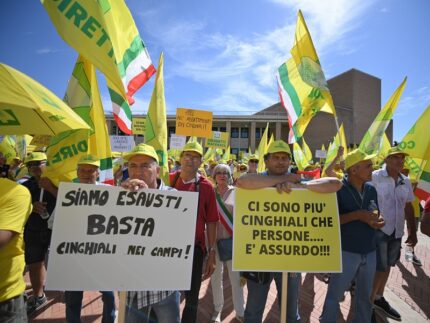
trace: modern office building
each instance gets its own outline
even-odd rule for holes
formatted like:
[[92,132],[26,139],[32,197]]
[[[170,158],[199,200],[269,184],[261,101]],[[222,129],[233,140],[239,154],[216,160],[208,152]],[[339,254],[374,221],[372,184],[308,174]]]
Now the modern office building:
[[[380,110],[381,106],[381,79],[355,69],[351,69],[327,81],[333,98],[337,114],[339,127],[343,122],[348,145],[359,144],[364,134]],[[230,132],[230,141],[231,153],[236,154],[240,151],[248,152],[249,146],[253,153],[259,143],[267,123],[269,123],[269,137],[273,132],[275,139],[287,140],[289,129],[287,118],[287,112],[279,102],[252,115],[213,115],[213,131]],[[304,135],[306,141],[313,152],[324,144],[326,148],[336,134],[336,124],[332,114],[318,113],[311,121]],[[108,129],[110,134],[121,134],[114,121],[112,116],[107,116]],[[167,120],[169,136],[175,133],[176,120],[174,115],[168,115]],[[392,143],[393,126],[391,122],[386,132],[389,139]],[[138,143],[143,141],[143,136],[136,136],[134,140]]]

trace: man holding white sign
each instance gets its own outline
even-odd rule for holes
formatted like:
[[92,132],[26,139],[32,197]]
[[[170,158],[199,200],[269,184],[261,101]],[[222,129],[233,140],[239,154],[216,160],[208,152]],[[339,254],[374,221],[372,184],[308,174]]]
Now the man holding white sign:
[[[154,310],[157,317],[157,322],[162,323],[179,323],[179,291],[134,291],[127,293],[127,299],[126,322],[140,322],[149,320],[151,308]],[[122,183],[121,187],[134,191],[141,189],[149,188],[163,190],[173,190],[167,186],[158,178],[160,168],[158,165],[158,157],[153,147],[145,144],[140,144],[134,148],[131,152],[125,155],[124,158],[128,163],[129,179]]]
[[[340,181],[334,178],[326,178],[300,183],[300,175],[287,173],[291,159],[291,152],[288,144],[281,140],[278,140],[271,143],[265,156],[264,161],[266,165],[267,171],[261,174],[246,174],[238,178],[237,183],[237,187],[248,189],[259,189],[269,187],[276,187],[279,192],[290,192],[292,188],[306,188],[313,191],[323,193],[328,193],[335,192],[340,189],[341,185]],[[248,295],[245,313],[245,322],[250,323],[262,322],[265,305],[272,280],[274,279],[277,287],[279,305],[281,305],[282,273],[278,272],[252,272],[246,274],[248,291]],[[299,287],[301,282],[301,277],[300,273],[288,273],[288,285],[286,318],[288,323],[300,321],[298,306]]]

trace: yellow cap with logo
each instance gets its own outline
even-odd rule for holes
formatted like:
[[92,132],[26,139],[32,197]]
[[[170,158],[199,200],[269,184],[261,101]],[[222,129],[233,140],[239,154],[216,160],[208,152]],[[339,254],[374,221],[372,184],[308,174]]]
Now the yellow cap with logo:
[[35,161],[42,161],[47,160],[47,157],[45,153],[41,152],[33,152],[28,155],[27,155],[25,159],[25,163],[27,163]]
[[154,159],[158,163],[159,161],[158,156],[155,150],[152,146],[145,144],[142,143],[134,147],[132,151],[128,153],[123,156],[123,159],[127,161],[134,156],[139,155],[145,155],[150,157]]
[[192,151],[197,153],[203,156],[203,149],[201,145],[197,142],[189,142],[185,144],[182,150],[182,152],[188,151]]
[[401,150],[399,146],[394,146],[389,149],[385,155],[385,159],[386,158],[390,156],[398,154],[402,154],[406,156],[409,156],[409,154]]
[[363,152],[357,148],[357,149],[354,150],[348,153],[345,158],[345,170],[346,170],[351,167],[362,161],[367,160],[369,160],[375,157],[377,155],[375,154],[368,155]]
[[285,142],[282,140],[276,140],[271,143],[268,148],[267,153],[274,153],[283,152],[288,154],[291,155],[291,151],[289,145]]
[[100,167],[100,159],[97,157],[93,155],[84,155],[86,156],[81,157],[77,164],[79,165],[83,164],[92,165],[99,167]]

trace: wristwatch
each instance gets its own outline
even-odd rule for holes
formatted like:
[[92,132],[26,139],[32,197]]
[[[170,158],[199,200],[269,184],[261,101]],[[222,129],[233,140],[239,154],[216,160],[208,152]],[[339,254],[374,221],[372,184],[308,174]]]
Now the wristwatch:
[[208,253],[215,252],[215,247],[211,246],[213,247],[209,247],[208,249]]

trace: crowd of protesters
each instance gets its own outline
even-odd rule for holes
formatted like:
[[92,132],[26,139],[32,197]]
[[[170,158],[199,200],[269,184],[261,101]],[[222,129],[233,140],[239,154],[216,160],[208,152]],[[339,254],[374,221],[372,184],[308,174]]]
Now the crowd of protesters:
[[[289,145],[282,140],[272,141],[264,156],[250,155],[241,162],[213,160],[203,162],[204,150],[198,142],[187,142],[178,157],[169,159],[170,183],[165,183],[159,178],[160,168],[158,155],[152,146],[141,144],[122,156],[115,173],[115,184],[132,191],[149,188],[163,190],[193,191],[198,193],[198,205],[190,291],[139,291],[127,292],[125,322],[194,323],[197,319],[201,281],[210,277],[213,297],[213,310],[211,322],[221,322],[225,302],[223,286],[223,270],[227,270],[232,290],[232,300],[237,322],[261,322],[271,282],[275,281],[278,293],[278,303],[281,304],[282,274],[275,272],[238,272],[232,270],[233,217],[236,187],[252,190],[275,186],[280,194],[285,194],[296,188],[306,188],[316,192],[337,194],[342,248],[342,272],[327,275],[328,289],[320,322],[336,322],[344,293],[355,286],[353,322],[375,322],[374,308],[379,308],[389,317],[400,321],[402,315],[384,299],[384,291],[390,270],[399,261],[405,222],[408,235],[405,242],[413,253],[408,260],[419,266],[423,265],[412,249],[417,243],[417,231],[420,215],[430,213],[430,199],[421,202],[414,197],[414,184],[408,177],[404,163],[406,154],[394,146],[383,157],[383,167],[376,169],[372,161],[375,156],[365,154],[357,148],[346,154],[341,146],[336,157],[323,173],[320,164],[311,165],[300,172],[294,166]],[[58,188],[43,174],[47,159],[43,151],[29,153],[22,162],[17,158],[6,160],[0,151],[0,278],[0,322],[24,322],[48,303],[44,290],[50,242]],[[300,299],[301,273],[288,273],[287,322],[300,322]],[[100,161],[96,156],[86,155],[76,165],[78,182],[85,184],[98,184]],[[66,322],[81,322],[83,291],[65,291]],[[101,291],[104,306],[102,322],[114,322],[116,317],[115,296],[114,291]],[[28,271],[32,291],[31,296],[27,297],[23,274]],[[257,174],[258,163],[264,163],[266,171]],[[181,292],[186,301],[181,315],[180,310]],[[248,292],[245,299],[243,289],[246,284]]]

